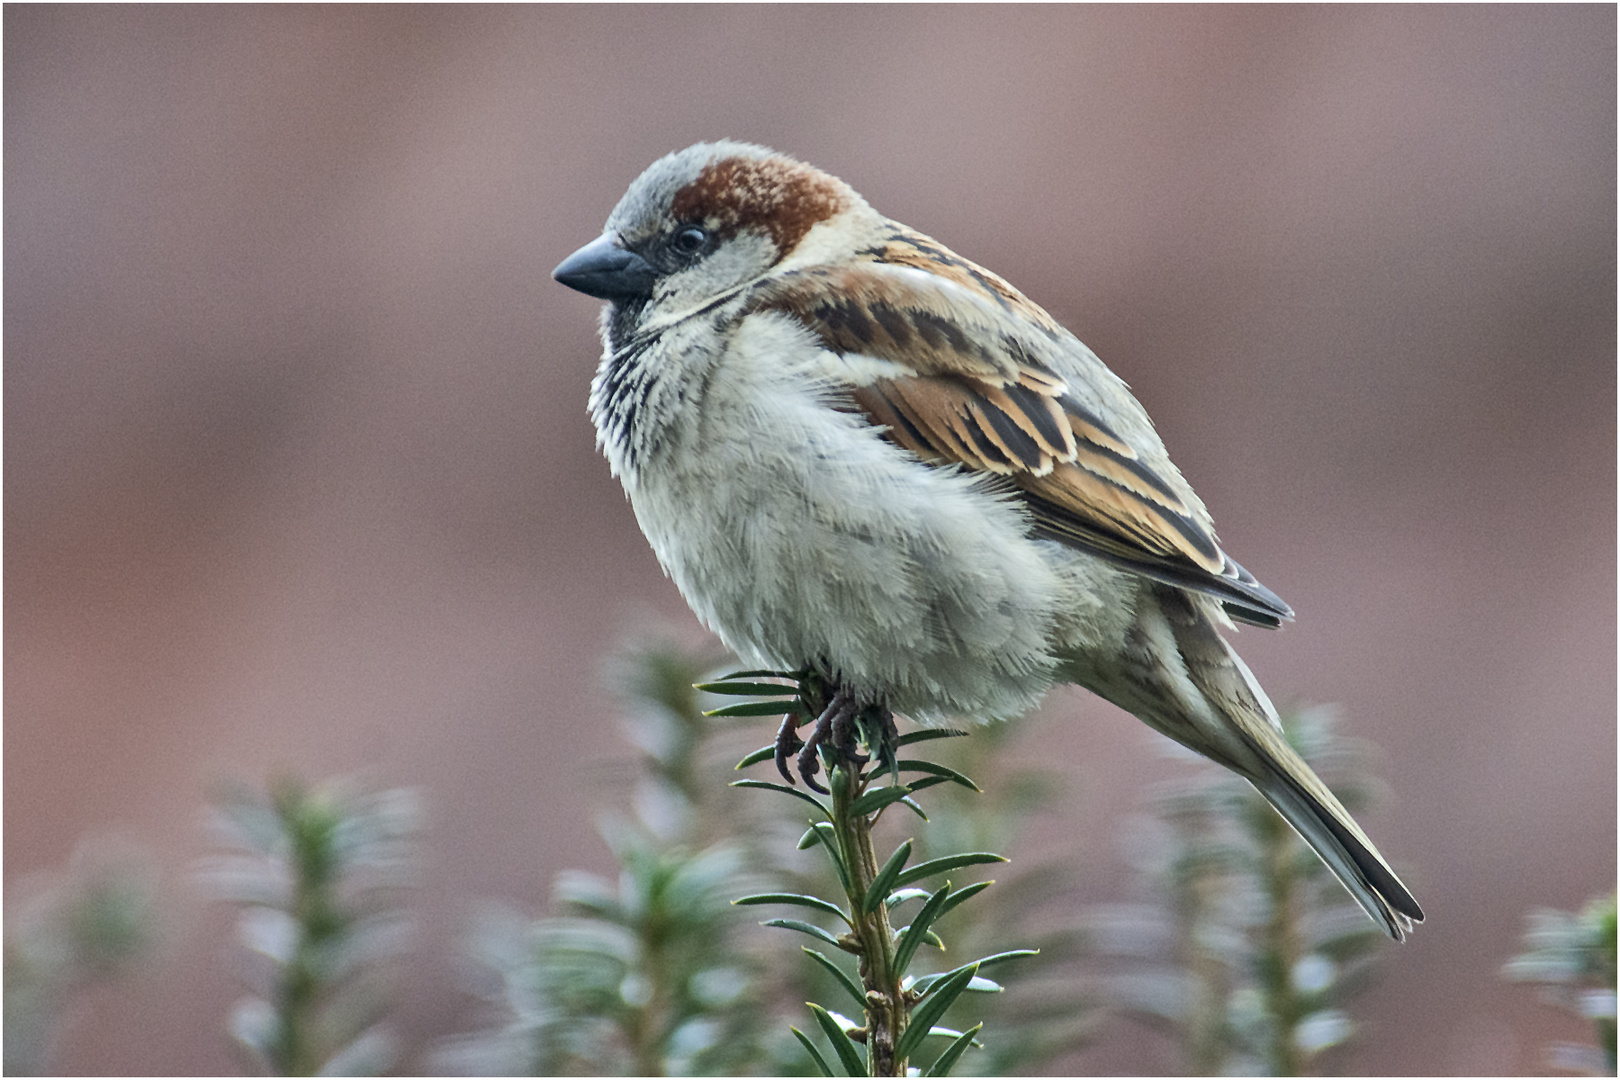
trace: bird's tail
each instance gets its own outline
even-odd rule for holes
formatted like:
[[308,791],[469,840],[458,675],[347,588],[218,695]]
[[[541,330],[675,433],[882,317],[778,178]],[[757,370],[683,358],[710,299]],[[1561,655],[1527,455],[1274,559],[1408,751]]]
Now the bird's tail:
[[1420,906],[1341,803],[1284,738],[1275,709],[1248,668],[1217,630],[1207,603],[1178,589],[1157,585],[1143,591],[1133,635],[1139,651],[1126,659],[1127,678],[1105,679],[1102,686],[1079,680],[1177,741],[1245,777],[1317,853],[1366,912],[1397,941],[1424,917]]
[[1282,737],[1268,725],[1252,744],[1264,764],[1256,775],[1244,775],[1317,853],[1359,904],[1394,940],[1401,940],[1424,916],[1421,907],[1341,803]]

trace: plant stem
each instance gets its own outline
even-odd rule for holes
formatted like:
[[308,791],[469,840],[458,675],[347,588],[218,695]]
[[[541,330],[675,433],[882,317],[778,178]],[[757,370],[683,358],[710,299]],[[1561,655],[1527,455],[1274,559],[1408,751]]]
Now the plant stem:
[[332,833],[336,822],[331,813],[300,786],[288,781],[276,793],[276,808],[291,839],[294,884],[292,911],[300,936],[278,992],[280,1023],[276,1065],[283,1074],[297,1076],[315,1075],[321,1063],[315,1040],[315,1013],[321,988],[321,956],[341,921],[336,912],[332,890]]
[[1192,1075],[1219,1075],[1225,1071],[1232,1038],[1226,1005],[1231,992],[1230,975],[1225,961],[1206,942],[1213,898],[1218,884],[1212,875],[1193,872],[1186,874],[1181,884],[1179,901],[1182,910],[1178,920],[1183,936],[1182,949],[1187,970],[1192,977],[1193,995],[1186,1021],[1187,1043]]
[[900,984],[901,975],[894,967],[895,938],[891,928],[886,898],[875,905],[871,913],[862,910],[867,892],[879,871],[871,834],[873,816],[851,813],[850,806],[864,791],[869,781],[856,766],[841,762],[834,766],[831,787],[833,798],[832,819],[849,877],[848,898],[855,923],[851,933],[860,961],[860,973],[864,984],[868,1070],[870,1076],[897,1077],[906,1075],[906,1061],[895,1057],[894,1049],[909,1017],[910,1003]]
[[[905,1077],[906,1063],[893,1052],[909,1018],[911,1004],[900,984],[903,973],[895,970],[895,938],[890,925],[887,898],[880,899],[871,912],[865,912],[865,898],[879,870],[870,830],[877,815],[856,814],[850,808],[866,789],[870,780],[858,762],[846,760],[830,739],[823,745],[829,757],[828,779],[832,800],[831,819],[846,874],[847,898],[853,926],[846,940],[857,957],[865,993],[864,1008],[868,1074],[875,1077]],[[801,693],[810,716],[823,714],[836,690],[813,675],[801,677]]]
[[1300,958],[1300,938],[1296,920],[1297,853],[1291,832],[1280,817],[1266,810],[1259,812],[1258,820],[1270,906],[1269,916],[1263,929],[1263,942],[1260,954],[1261,984],[1273,1026],[1268,1055],[1273,1076],[1303,1076],[1310,1064],[1299,1050],[1296,1035],[1304,1009],[1293,983],[1293,973]]
[[648,1077],[665,1075],[663,1044],[666,1034],[669,992],[666,959],[662,942],[657,934],[644,934],[643,975],[648,979],[649,995],[647,1002],[630,1009],[627,1019],[627,1032],[636,1064],[637,1074]]

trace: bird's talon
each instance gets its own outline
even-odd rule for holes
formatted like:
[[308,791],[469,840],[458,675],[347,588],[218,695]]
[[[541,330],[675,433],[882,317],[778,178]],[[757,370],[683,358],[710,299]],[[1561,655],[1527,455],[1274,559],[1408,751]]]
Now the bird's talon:
[[811,743],[805,746],[798,759],[799,772],[807,787],[821,794],[830,794],[829,790],[818,782],[815,778],[815,774],[820,770],[820,764],[816,741],[813,737]]
[[795,711],[785,717],[776,739],[774,759],[779,772],[790,785],[796,784],[787,761],[805,745],[797,734],[799,716]]

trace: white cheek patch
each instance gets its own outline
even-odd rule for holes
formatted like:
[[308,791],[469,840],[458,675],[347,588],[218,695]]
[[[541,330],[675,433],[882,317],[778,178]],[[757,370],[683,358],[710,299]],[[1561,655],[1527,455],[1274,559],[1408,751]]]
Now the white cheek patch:
[[712,253],[695,265],[671,274],[661,283],[655,296],[655,302],[659,307],[670,306],[686,309],[698,306],[752,281],[768,270],[775,258],[774,248],[767,237],[744,232],[719,245]]
[[770,269],[776,250],[767,236],[745,232],[723,243],[709,256],[696,265],[669,275],[657,285],[645,322],[637,329],[640,335],[650,335],[664,330],[719,302],[723,302],[757,282]]
[[694,275],[715,293],[735,285],[750,281],[767,271],[777,256],[775,246],[767,236],[753,231],[743,231],[718,245],[714,251],[688,273]]

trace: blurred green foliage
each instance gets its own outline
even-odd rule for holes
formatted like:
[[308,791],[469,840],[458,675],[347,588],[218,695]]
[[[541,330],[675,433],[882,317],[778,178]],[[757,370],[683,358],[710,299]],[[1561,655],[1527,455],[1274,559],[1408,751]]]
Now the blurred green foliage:
[[382,1019],[390,1003],[385,982],[389,966],[405,949],[408,925],[397,901],[414,876],[421,816],[416,795],[409,790],[369,791],[339,780],[313,788],[285,778],[264,794],[238,787],[219,798],[211,823],[221,850],[200,867],[200,875],[219,897],[239,906],[239,935],[250,956],[245,976],[254,992],[231,1010],[231,1033],[251,1068],[269,1075],[381,1075],[397,1061],[397,1041]]
[[[573,871],[557,876],[551,916],[533,920],[507,912],[489,916],[471,942],[491,1020],[489,1027],[443,1042],[434,1059],[445,1072],[504,1074],[802,1074],[816,1071],[804,1048],[789,1037],[788,1017],[808,1000],[839,1000],[848,983],[757,926],[758,908],[731,903],[750,893],[810,893],[838,886],[823,857],[798,845],[810,811],[796,799],[768,799],[728,786],[736,761],[775,731],[751,722],[705,716],[704,709],[737,701],[693,690],[725,657],[649,638],[627,649],[608,669],[639,759],[613,776],[632,815],[608,814],[599,827],[620,867],[617,882]],[[1030,991],[973,995],[973,1004],[995,1027],[994,1047],[971,1058],[975,1074],[1039,1068],[1078,1043],[1086,1016],[1071,982],[1078,938],[1045,910],[1039,927],[1033,917],[1063,891],[1056,871],[1036,867],[1003,880],[1004,899],[951,912],[952,954],[965,956],[1032,939],[1044,949]],[[984,766],[1008,784],[989,796],[946,794],[947,783],[928,793],[943,808],[932,824],[917,829],[917,862],[1011,838],[1028,815],[1049,802],[1056,789],[1033,775],[991,767],[992,747],[951,757]],[[961,885],[983,875],[962,868],[950,876]]]
[[1598,1075],[1616,1075],[1616,1043],[1617,912],[1615,894],[1591,900],[1581,912],[1575,913],[1543,908],[1530,913],[1524,940],[1525,951],[1507,962],[1503,973],[1508,979],[1538,984],[1545,999],[1593,1024],[1596,1046],[1559,1043],[1549,1051],[1549,1064],[1556,1069]]
[[157,929],[156,887],[153,873],[141,856],[94,839],[80,844],[64,872],[38,875],[9,890],[4,948],[4,1073],[11,1075],[42,1075],[71,999],[90,984],[126,971],[149,952]]
[[532,920],[506,911],[487,916],[468,948],[479,966],[492,1020],[489,1028],[443,1042],[434,1059],[448,1073],[513,1075],[710,1075],[803,1073],[810,1063],[769,1009],[781,996],[762,936],[732,900],[778,880],[753,828],[737,828],[713,737],[729,725],[703,716],[695,684],[714,664],[718,655],[650,641],[630,648],[611,665],[609,677],[626,714],[626,733],[641,753],[635,767],[613,786],[627,798],[633,816],[604,815],[598,827],[619,866],[617,881],[574,870],[557,875],[551,916]]
[[[1148,901],[1102,908],[1093,913],[1094,949],[1114,962],[1103,986],[1111,1006],[1170,1035],[1185,1072],[1195,1075],[1302,1075],[1323,1069],[1323,1054],[1346,1041],[1355,1031],[1345,1005],[1367,982],[1385,939],[1321,861],[1252,787],[1238,777],[1164,741],[1170,753],[1199,762],[1196,773],[1159,786],[1150,799],[1151,817],[1132,830],[1127,844]],[[1353,812],[1367,806],[1376,792],[1365,745],[1336,733],[1333,710],[1318,708],[1288,712],[1282,720],[1291,743]]]
[[[804,826],[813,813],[802,801],[734,788],[732,764],[770,736],[761,725],[703,714],[728,700],[694,689],[725,657],[652,639],[626,650],[610,667],[636,757],[601,768],[615,805],[598,822],[617,874],[559,873],[548,915],[488,914],[468,943],[487,1017],[484,1027],[434,1045],[426,1063],[448,1073],[568,1075],[785,1075],[850,1064],[863,1023],[815,1006],[817,1040],[789,1033],[806,1000],[832,1001],[860,1016],[865,996],[839,940],[872,894],[913,922],[943,914],[950,948],[932,931],[913,934],[899,968],[914,1004],[956,972],[974,1016],[982,1025],[958,1040],[937,1011],[921,1014],[948,1039],[923,1055],[983,1076],[1049,1072],[1086,1043],[1108,1008],[1166,1032],[1182,1069],[1195,1074],[1298,1074],[1327,1070],[1354,1031],[1347,1004],[1369,982],[1383,936],[1284,822],[1244,782],[1198,758],[1197,772],[1152,791],[1149,815],[1127,837],[1145,901],[1076,912],[1072,873],[1051,863],[953,863],[948,890],[899,878],[954,853],[1005,850],[1062,794],[1056,773],[1015,764],[1023,725],[976,728],[971,737],[929,741],[926,806],[889,800],[877,770],[863,789],[903,831],[889,886],[847,891]],[[399,1066],[403,1050],[386,1022],[391,969],[408,941],[403,906],[418,858],[419,810],[413,793],[283,780],[265,794],[236,789],[219,800],[213,820],[221,849],[201,869],[216,894],[239,906],[250,996],[233,1008],[230,1026],[250,1068],[270,1074],[377,1074]],[[6,1072],[36,1073],[73,992],[139,957],[153,936],[151,877],[124,863],[78,859],[70,872],[30,887],[11,907],[6,943]],[[1539,911],[1508,976],[1540,983],[1554,1000],[1596,1023],[1600,1049],[1559,1047],[1557,1066],[1614,1070],[1615,905],[1612,897],[1578,915]],[[1364,747],[1335,733],[1331,711],[1314,708],[1284,718],[1290,740],[1353,810],[1377,795]],[[850,904],[801,905],[792,921],[820,939],[821,963],[757,923],[761,913],[743,896],[811,899],[829,890]],[[1004,989],[962,966],[963,958],[1032,945]],[[987,900],[944,908],[995,879]],[[983,782],[983,793],[949,779],[970,774]],[[913,957],[933,974],[905,975]]]

